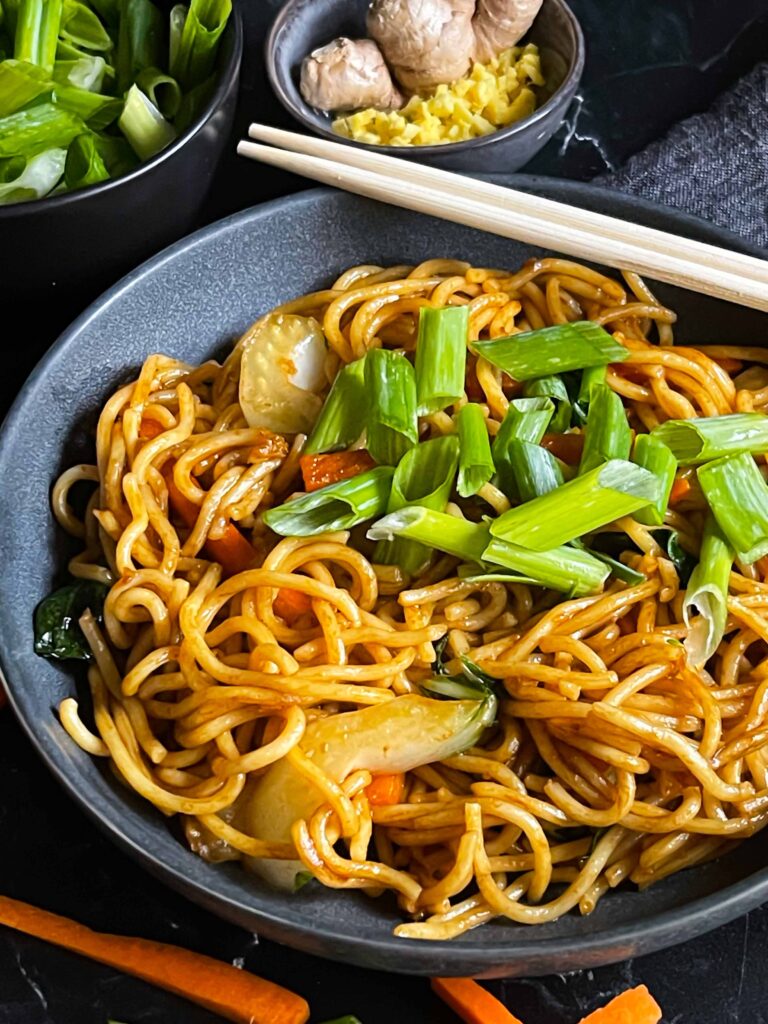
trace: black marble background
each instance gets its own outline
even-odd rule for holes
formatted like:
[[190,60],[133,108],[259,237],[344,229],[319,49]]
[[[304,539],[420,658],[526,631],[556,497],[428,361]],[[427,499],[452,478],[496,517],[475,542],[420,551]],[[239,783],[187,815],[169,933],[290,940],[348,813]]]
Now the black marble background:
[[[314,1022],[353,1012],[366,1024],[447,1024],[457,1019],[432,996],[426,980],[379,974],[321,961],[276,946],[221,922],[162,887],[104,840],[49,777],[7,709],[0,714],[0,891],[77,918],[96,928],[174,942],[251,969],[300,992],[311,1002]],[[768,0],[571,0],[584,25],[588,48],[587,68],[580,93],[561,131],[525,171],[584,180],[613,169],[680,119],[707,108],[715,96],[768,54]],[[768,1024],[768,908],[687,944],[658,954],[575,975],[488,983],[527,1024],[570,1024],[627,986],[646,982],[664,1008],[666,1024]],[[105,1024],[110,1017],[127,1024],[214,1024],[220,1018],[138,981],[7,930],[0,930],[0,1024]],[[243,135],[250,119],[289,124],[266,85],[261,58],[264,33],[281,0],[239,0],[248,26],[238,133]],[[298,188],[304,183],[234,157],[226,157],[205,217],[209,220]],[[2,413],[45,346],[91,296],[83,294],[48,311],[46,323],[8,353],[1,386]]]

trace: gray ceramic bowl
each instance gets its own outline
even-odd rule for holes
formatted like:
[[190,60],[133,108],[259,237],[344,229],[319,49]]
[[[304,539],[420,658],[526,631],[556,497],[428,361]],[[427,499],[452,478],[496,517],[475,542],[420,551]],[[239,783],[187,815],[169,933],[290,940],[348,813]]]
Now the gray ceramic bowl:
[[[481,265],[513,267],[536,253],[532,247],[328,190],[314,190],[244,212],[201,231],[154,258],[103,296],[60,338],[28,381],[7,419],[0,438],[0,594],[0,661],[15,711],[53,776],[118,845],[162,880],[222,917],[304,951],[375,968],[436,975],[531,975],[572,970],[623,959],[684,940],[735,917],[768,898],[768,831],[747,841],[719,861],[678,874],[641,893],[627,889],[609,893],[590,918],[571,914],[554,923],[532,928],[496,922],[446,944],[395,939],[390,932],[398,919],[394,901],[310,887],[295,897],[273,891],[235,864],[209,865],[188,851],[162,814],[121,787],[109,771],[74,745],[59,725],[53,709],[83,680],[73,667],[44,662],[33,654],[32,609],[61,577],[71,550],[49,512],[50,485],[62,467],[93,457],[93,430],[97,410],[118,383],[130,378],[147,354],[164,351],[194,363],[223,350],[262,312],[295,295],[328,285],[342,269],[352,264],[416,262],[434,256],[463,258]],[[661,286],[658,295],[681,314],[678,336],[688,341],[720,339],[752,344],[766,333],[766,316]],[[516,183],[551,196],[710,242],[733,245],[727,233],[664,210],[590,187],[518,179]]]
[[547,84],[547,98],[531,116],[489,135],[467,141],[440,145],[403,147],[375,146],[343,139],[331,130],[331,116],[306,105],[297,86],[301,62],[308,53],[338,36],[360,38],[366,36],[365,21],[368,0],[288,0],[277,16],[266,42],[266,65],[274,91],[291,115],[311,131],[326,138],[445,168],[483,173],[514,171],[526,164],[546,143],[561,124],[578,87],[584,64],[584,40],[578,21],[565,0],[545,0],[533,26],[525,39],[539,45]]

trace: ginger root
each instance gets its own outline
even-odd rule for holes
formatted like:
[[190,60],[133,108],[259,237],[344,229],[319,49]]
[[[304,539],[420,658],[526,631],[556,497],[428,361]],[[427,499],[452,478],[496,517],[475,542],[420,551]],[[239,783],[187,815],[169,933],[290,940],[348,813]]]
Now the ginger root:
[[312,52],[302,63],[300,89],[304,100],[314,108],[331,111],[348,111],[370,107],[383,110],[396,109],[403,105],[404,98],[394,83],[379,47],[371,40],[353,40],[341,37]]

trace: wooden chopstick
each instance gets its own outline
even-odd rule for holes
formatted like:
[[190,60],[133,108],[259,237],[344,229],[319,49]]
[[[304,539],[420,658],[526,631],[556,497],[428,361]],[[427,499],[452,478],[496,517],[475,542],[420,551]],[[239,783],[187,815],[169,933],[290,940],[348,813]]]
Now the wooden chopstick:
[[576,257],[618,268],[768,312],[768,262],[734,252],[536,196],[360,148],[260,125],[252,125],[248,134],[273,144],[268,146],[241,140],[237,151],[243,155],[346,190],[398,206]]

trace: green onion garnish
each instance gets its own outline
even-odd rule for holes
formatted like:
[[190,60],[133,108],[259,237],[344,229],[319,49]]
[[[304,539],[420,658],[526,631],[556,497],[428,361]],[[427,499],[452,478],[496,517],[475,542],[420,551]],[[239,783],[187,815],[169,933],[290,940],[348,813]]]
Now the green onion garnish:
[[365,427],[366,416],[365,369],[365,358],[347,364],[337,373],[311,434],[303,449],[303,454],[313,454],[337,451],[346,449],[360,438]]
[[644,574],[626,565],[619,560],[605,553],[597,551],[593,549],[583,549],[589,551],[589,553],[609,567],[613,576],[617,579],[632,585],[644,582],[647,578]]
[[681,465],[697,464],[744,452],[759,453],[768,451],[768,416],[762,413],[738,413],[697,419],[669,420],[653,428],[652,435],[666,444]]
[[420,311],[418,339],[415,358],[415,367],[417,398],[417,411],[420,416],[428,415],[444,409],[457,401],[464,395],[469,313],[468,307],[464,305],[440,308],[422,307]]
[[218,42],[225,27],[232,8],[231,0],[191,0],[178,43],[174,48],[174,59],[171,63],[170,74],[186,89],[201,83],[213,72]]
[[491,453],[489,437],[482,410],[478,404],[468,403],[461,408],[457,418],[460,447],[460,456],[457,487],[459,495],[465,498],[476,494],[493,476],[495,468]]
[[717,460],[699,467],[697,473],[700,485],[710,507],[723,533],[734,549],[739,560],[746,564],[751,564],[768,552],[768,486],[752,456],[746,453],[742,453]]
[[418,427],[416,407],[416,387],[414,369],[404,354],[384,349],[373,349],[366,355],[364,377],[368,403],[367,443],[369,452],[377,463],[396,466],[403,456],[418,440]]
[[[90,9],[87,5],[76,0],[63,0],[60,28],[60,38],[75,46],[84,48],[89,51],[108,52],[113,49],[114,44],[112,39],[95,12]],[[57,55],[60,55],[60,46],[57,50]]]
[[56,148],[45,151],[29,159],[23,157],[13,158],[9,161],[11,174],[7,181],[4,174],[0,181],[0,204],[27,201],[44,197],[54,188],[61,178],[64,171],[67,154],[66,149]]
[[[455,435],[447,435],[417,445],[407,452],[395,470],[387,509],[387,513],[393,513],[406,506],[417,505],[429,509],[442,512],[450,496],[457,470],[459,455],[459,441]],[[432,547],[404,538],[397,538],[393,541],[381,541],[374,552],[374,562],[400,566],[404,572],[415,574],[429,558]]]
[[397,537],[411,539],[469,562],[479,562],[490,539],[488,528],[485,524],[477,524],[443,512],[435,511],[419,506],[408,506],[381,519],[368,528],[367,536],[370,540],[391,541]]
[[600,560],[585,550],[569,546],[560,546],[544,551],[534,551],[493,537],[482,555],[483,561],[513,569],[542,586],[575,596],[579,596],[599,592],[610,573],[610,569]]
[[600,326],[589,321],[561,324],[492,340],[472,343],[474,351],[518,381],[622,361],[628,357],[629,351]]
[[715,652],[723,636],[727,618],[727,605],[729,581],[734,554],[713,516],[709,515],[704,528],[699,562],[690,577],[683,604],[683,615],[690,632],[685,644],[689,659],[695,667],[702,667]]
[[585,431],[584,447],[579,467],[579,474],[583,474],[612,459],[628,460],[631,446],[631,432],[622,399],[606,385],[593,384],[590,393],[590,400]]
[[566,543],[593,531],[658,499],[661,485],[651,473],[626,461],[612,460],[568,482],[547,494],[508,511],[491,523],[491,532],[494,536],[536,551],[544,551]]
[[572,407],[570,397],[566,385],[559,376],[547,376],[526,381],[523,387],[523,397],[546,397],[551,399],[556,410],[549,425],[550,432],[561,433],[570,428]]
[[419,507],[411,506],[389,515],[375,523],[369,530],[367,536],[375,540],[390,539],[398,536],[416,540],[468,562],[480,563],[485,562],[514,570],[516,577],[508,582],[518,582],[523,579],[535,584],[578,596],[599,591],[610,570],[591,554],[575,548],[561,547],[550,551],[536,552],[490,537],[487,526]]
[[175,79],[154,67],[148,67],[140,71],[135,82],[167,119],[172,119],[179,111],[182,99],[181,89]]
[[663,524],[677,470],[677,461],[668,447],[656,437],[648,434],[641,434],[636,437],[633,450],[632,461],[652,473],[660,482],[661,488],[658,500],[637,511],[634,516],[639,523],[650,526]]
[[[101,92],[102,90],[107,70],[107,64],[103,57],[94,55],[70,60],[56,60],[53,71],[53,80],[61,84],[75,85],[79,88],[94,92]],[[0,73],[2,70],[2,65],[0,65]]]
[[120,12],[118,43],[115,61],[116,79],[116,90],[119,95],[124,94],[137,79],[139,72],[148,68],[158,68],[162,62],[165,25],[160,11],[151,0],[122,0]]
[[46,149],[67,147],[74,137],[86,131],[86,126],[80,118],[65,110],[46,102],[24,109],[0,119],[0,158],[15,156],[32,156]]
[[11,59],[0,62],[0,119],[20,110],[47,92],[50,87],[47,73],[40,68]]
[[606,381],[606,365],[599,365],[586,368],[582,371],[578,394],[578,402],[587,406],[592,399],[592,390],[597,385],[605,385]]
[[265,512],[262,519],[273,531],[283,536],[311,536],[326,532],[346,529],[385,512],[389,497],[394,470],[384,465],[369,471],[301,496]]
[[78,188],[97,183],[109,178],[109,173],[104,163],[93,135],[88,134],[79,136],[71,143],[67,152],[64,177],[69,188]]
[[514,491],[510,491],[510,496],[516,496],[521,502],[526,502],[554,490],[563,484],[563,474],[555,457],[543,447],[513,438],[508,443],[504,459],[504,472],[500,466],[500,474],[502,478],[509,472],[514,481]]
[[104,95],[74,86],[63,84],[55,84],[51,97],[57,106],[79,116],[93,130],[98,131],[105,128],[119,117],[123,106],[123,101],[115,97]]
[[62,0],[20,0],[18,5],[14,49],[14,57],[19,61],[24,61],[38,66],[48,72],[53,70],[62,15]]
[[175,130],[143,92],[134,83],[128,91],[118,125],[138,157],[146,161],[166,147],[176,136]]
[[513,441],[521,441],[536,445],[541,441],[550,423],[555,410],[554,402],[550,398],[541,396],[513,400],[509,405],[507,412],[493,443],[492,454],[497,476],[496,483],[504,493],[511,499],[518,497],[516,478],[510,460],[510,449]]

